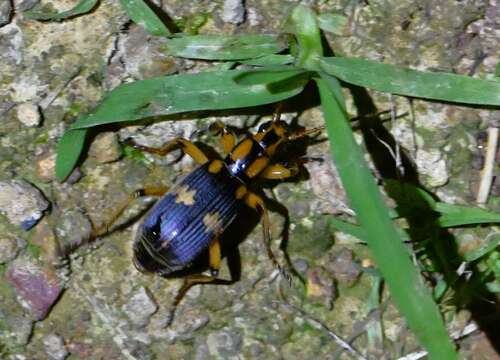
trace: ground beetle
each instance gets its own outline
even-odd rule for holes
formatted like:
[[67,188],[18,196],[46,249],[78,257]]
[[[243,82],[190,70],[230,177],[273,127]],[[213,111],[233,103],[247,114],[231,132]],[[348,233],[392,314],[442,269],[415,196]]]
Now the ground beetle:
[[185,277],[184,282],[175,299],[170,314],[171,320],[176,307],[190,287],[195,284],[215,282],[220,268],[221,252],[219,237],[235,218],[245,205],[258,211],[262,219],[263,239],[269,258],[284,276],[288,276],[278,263],[270,247],[269,216],[263,199],[249,190],[249,186],[255,178],[274,179],[284,179],[294,176],[299,169],[298,162],[286,165],[275,162],[278,148],[281,144],[295,140],[322,129],[318,128],[293,133],[287,123],[279,119],[279,110],[273,119],[261,125],[256,134],[249,134],[236,144],[236,135],[220,122],[214,124],[215,131],[220,135],[225,158],[210,160],[195,144],[183,138],[175,138],[160,148],[153,148],[137,144],[131,140],[127,140],[126,144],[146,152],[163,155],[179,148],[200,165],[171,188],[145,188],[137,191],[119,208],[109,223],[96,230],[95,236],[102,235],[123,212],[133,199],[143,196],[161,196],[160,200],[150,209],[139,229],[138,234],[133,246],[134,255],[133,262],[136,268],[142,273],[155,273],[165,276],[189,267],[202,252],[208,249],[210,275],[200,274],[192,274]]

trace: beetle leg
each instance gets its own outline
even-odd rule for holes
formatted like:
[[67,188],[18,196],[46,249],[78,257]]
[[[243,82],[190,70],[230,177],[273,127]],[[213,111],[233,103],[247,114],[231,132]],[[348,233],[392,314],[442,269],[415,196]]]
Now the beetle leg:
[[299,168],[297,164],[292,164],[289,168],[281,164],[273,164],[266,167],[259,175],[259,177],[267,179],[275,179],[280,180],[295,176],[299,172]]
[[280,265],[272,251],[270,243],[271,238],[270,233],[270,224],[268,212],[264,202],[262,198],[254,193],[248,192],[245,197],[245,201],[248,206],[258,211],[261,215],[262,220],[263,236],[263,240],[268,256],[273,264],[273,265],[277,267],[281,275],[291,284],[291,277],[285,269]]
[[193,286],[199,284],[213,283],[216,282],[220,284],[229,284],[233,282],[233,280],[230,281],[222,279],[218,279],[217,276],[220,268],[221,260],[221,251],[219,239],[215,239],[209,246],[209,266],[211,275],[197,274],[191,274],[184,277],[184,281],[176,296],[169,312],[169,316],[167,320],[167,327],[171,324],[177,307],[188,291]]
[[236,142],[236,135],[230,130],[220,121],[217,121],[211,125],[211,130],[221,135],[220,141],[223,148],[223,152],[224,156],[228,155],[234,147]]
[[124,144],[134,147],[136,149],[146,152],[161,155],[163,156],[176,149],[180,148],[183,152],[191,157],[196,162],[201,165],[202,165],[209,161],[207,157],[195,144],[188,140],[180,137],[176,137],[159,148],[150,147],[138,144],[134,140],[130,139],[125,140]]
[[98,227],[94,228],[90,236],[91,239],[94,239],[107,233],[108,233],[110,228],[123,213],[130,205],[132,201],[138,198],[146,196],[162,196],[168,191],[168,187],[160,186],[162,187],[150,187],[136,190],[125,200],[117,207],[117,209],[111,218],[106,222]]
[[211,275],[214,276],[214,277],[218,275],[220,269],[221,257],[221,248],[220,243],[218,239],[215,239],[209,246],[209,264]]

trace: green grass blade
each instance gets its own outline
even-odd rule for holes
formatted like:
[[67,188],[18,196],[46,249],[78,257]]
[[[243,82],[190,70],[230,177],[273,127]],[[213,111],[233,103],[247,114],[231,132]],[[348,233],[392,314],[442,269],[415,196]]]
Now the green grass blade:
[[485,241],[485,244],[478,248],[464,253],[464,259],[467,261],[475,261],[494,250],[500,245],[500,233],[496,233],[488,237],[487,241]]
[[58,144],[57,151],[56,167],[55,170],[57,180],[62,181],[68,176],[76,165],[78,161],[85,144],[85,140],[87,133],[87,129],[81,130],[71,130],[64,133]]
[[338,101],[335,97],[335,91],[330,88],[331,83],[321,79],[316,79],[319,89],[322,107],[326,122],[331,148],[331,152],[346,192],[357,215],[358,220],[365,232],[368,245],[376,262],[388,285],[394,300],[412,330],[429,353],[431,359],[437,359],[444,360],[457,358],[453,343],[451,342],[436,305],[411,261],[407,250],[404,246],[393,223],[390,218],[388,209],[366,164],[363,155],[354,139],[347,115]]
[[142,119],[147,117],[173,114],[191,111],[208,110],[217,110],[256,106],[280,101],[300,93],[305,83],[296,83],[294,88],[279,92],[272,92],[267,85],[287,79],[304,71],[291,69],[267,74],[267,83],[249,85],[237,83],[234,79],[248,71],[231,70],[227,71],[176,75],[149,79],[121,85],[110,92],[92,114],[78,120],[70,129],[77,129],[112,123]]
[[173,38],[167,41],[167,50],[169,54],[174,56],[194,59],[217,60],[237,60],[258,58],[263,56],[277,53],[287,48],[286,43],[276,35],[205,35],[185,36]]
[[320,32],[316,19],[316,16],[310,8],[300,5],[294,8],[284,25],[284,30],[287,32],[295,35],[297,39],[299,47],[298,51],[297,65],[312,70],[318,70],[318,66],[317,63],[323,53]]
[[167,27],[147,4],[142,0],[120,0],[121,5],[126,12],[129,17],[137,24],[143,27],[149,34],[159,36],[170,36],[171,34]]
[[353,58],[329,57],[320,60],[320,66],[327,73],[339,78],[345,82],[365,87],[379,91],[414,97],[445,101],[471,104],[500,106],[500,82],[473,78],[467,76],[438,72],[424,72],[366,60]]
[[24,16],[31,19],[42,21],[60,21],[69,18],[84,14],[92,10],[97,4],[98,0],[81,0],[78,4],[69,10],[58,13],[56,12],[46,12],[42,10],[37,10],[39,9],[38,5],[35,9],[23,12]]
[[398,213],[402,216],[408,216],[411,211],[413,215],[420,214],[424,211],[429,208],[439,213],[438,223],[440,227],[454,227],[475,224],[496,223],[500,223],[500,214],[477,207],[460,205],[449,204],[437,201],[425,190],[409,183],[405,183],[393,180],[387,180],[385,183],[387,191],[399,199]]
[[271,54],[259,58],[247,60],[239,61],[240,63],[248,65],[257,66],[268,66],[285,65],[292,64],[294,60],[294,56],[290,55]]
[[333,33],[337,35],[342,35],[348,21],[347,17],[339,14],[329,13],[325,13],[327,14],[322,14],[318,15],[317,19],[319,27],[323,30],[329,32]]
[[184,74],[143,80],[122,85],[116,88],[108,94],[94,112],[78,120],[62,138],[58,147],[58,154],[56,165],[57,179],[62,180],[68,176],[80,157],[84,145],[85,131],[74,131],[104,124],[143,119],[150,116],[165,115],[198,110],[217,110],[256,106],[280,101],[296,95],[301,92],[308,79],[304,79],[301,84],[294,79],[294,75],[305,73],[301,70],[291,69],[289,71],[277,72],[269,77],[270,85],[292,78],[291,82],[294,86],[278,92],[269,90],[268,84],[244,85],[235,82],[234,78],[249,71],[235,71],[211,72],[195,74]]
[[440,202],[435,202],[433,209],[442,215],[438,218],[439,225],[442,227],[453,227],[473,224],[492,223],[500,223],[500,214],[476,207],[472,207],[449,204]]

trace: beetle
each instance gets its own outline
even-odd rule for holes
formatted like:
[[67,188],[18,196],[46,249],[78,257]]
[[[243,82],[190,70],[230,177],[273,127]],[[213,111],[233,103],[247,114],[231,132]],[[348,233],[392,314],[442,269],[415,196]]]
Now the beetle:
[[221,249],[219,238],[241,211],[243,206],[247,206],[259,212],[262,222],[264,244],[270,259],[284,277],[290,281],[290,277],[276,259],[270,247],[270,225],[268,212],[263,198],[249,190],[251,184],[258,178],[283,180],[295,176],[299,169],[299,161],[291,162],[290,166],[274,161],[281,145],[322,129],[316,128],[299,132],[292,132],[289,125],[280,119],[280,113],[278,109],[273,120],[263,123],[255,134],[249,134],[238,142],[235,134],[219,121],[214,124],[215,132],[219,134],[223,149],[224,158],[211,160],[191,141],[178,137],[168,142],[159,149],[137,144],[131,139],[125,140],[126,144],[142,151],[160,155],[165,155],[178,148],[194,159],[199,166],[169,189],[165,187],[139,189],[121,206],[108,224],[96,231],[96,236],[106,233],[111,223],[118,218],[133,199],[144,196],[157,196],[161,197],[148,212],[140,226],[133,247],[133,264],[141,273],[155,273],[163,276],[167,276],[190,267],[200,254],[208,249],[209,274],[190,274],[184,277],[184,282],[173,302],[168,322],[170,324],[177,306],[190,287],[196,284],[216,282],[221,262]]

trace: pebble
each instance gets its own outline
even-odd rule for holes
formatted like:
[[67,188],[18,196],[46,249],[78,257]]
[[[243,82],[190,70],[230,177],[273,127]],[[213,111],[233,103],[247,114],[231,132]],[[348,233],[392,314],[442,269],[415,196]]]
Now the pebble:
[[12,322],[12,330],[15,341],[15,343],[21,346],[28,344],[32,335],[33,331],[33,320],[25,317],[16,317]]
[[3,0],[0,4],[0,27],[9,23],[11,19],[12,15],[12,6],[11,1],[7,0]]
[[331,264],[329,265],[330,271],[338,281],[338,282],[348,286],[352,286],[356,281],[360,275],[361,271],[359,267],[354,261],[353,254],[351,250],[343,248],[340,252],[335,253],[331,256],[331,260],[327,263]]
[[20,122],[29,127],[36,127],[40,125],[42,121],[42,117],[38,105],[30,103],[23,103],[18,105],[17,105],[16,109],[17,113],[17,117]]
[[60,251],[63,256],[71,253],[89,240],[92,229],[92,225],[87,216],[85,216],[82,212],[75,209],[69,209],[60,214],[57,219],[54,230],[57,238]]
[[104,132],[97,135],[90,147],[88,154],[92,157],[96,159],[98,163],[109,163],[117,160],[122,156],[121,147],[119,143],[117,134],[114,132]]
[[15,239],[8,237],[2,237],[4,238],[0,238],[0,264],[8,262],[14,259],[17,255],[18,251],[18,247],[17,242]]
[[47,355],[50,359],[57,360],[64,360],[68,356],[68,352],[66,348],[64,343],[64,339],[60,336],[55,334],[50,334],[45,336],[42,341],[44,345],[45,351]]
[[240,354],[241,350],[242,341],[242,337],[241,332],[234,329],[225,329],[213,332],[207,335],[207,341],[208,350],[210,355],[216,358],[227,358],[231,356],[236,356]]
[[147,325],[151,316],[156,312],[158,308],[150,293],[145,287],[141,287],[130,299],[124,306],[124,310],[127,315],[132,323],[140,327],[143,327]]
[[327,273],[325,269],[318,267],[308,269],[307,274],[307,295],[313,302],[323,304],[326,308],[331,309],[334,301],[337,296],[336,290],[333,279],[332,279],[330,274]]
[[62,292],[63,288],[59,281],[54,275],[27,259],[23,258],[17,260],[8,268],[6,276],[8,282],[15,290],[18,296],[18,300],[23,308],[28,310],[35,320],[42,320],[47,316],[51,308],[57,300]]
[[20,226],[23,230],[28,230],[34,226],[44,215],[44,211],[48,209],[49,203],[38,189],[31,184],[24,180],[11,180],[0,182],[0,211],[4,213],[9,221],[14,225]]
[[15,5],[17,11],[23,12],[31,9],[41,1],[39,0],[20,0],[22,1],[17,1]]
[[244,22],[245,18],[245,8],[243,0],[225,0],[223,6],[222,20],[225,22],[230,23],[237,25]]
[[55,178],[55,172],[56,154],[51,152],[51,153],[45,155],[38,159],[36,166],[36,175],[42,182],[47,183],[52,182]]

